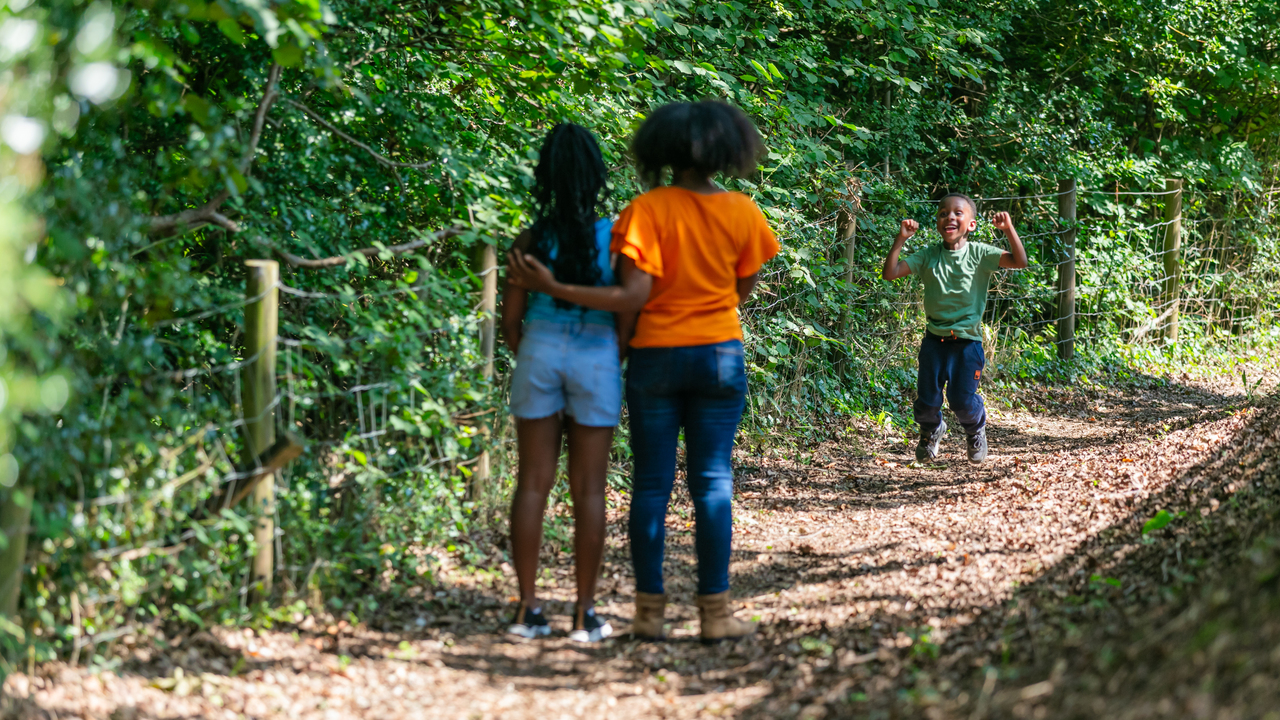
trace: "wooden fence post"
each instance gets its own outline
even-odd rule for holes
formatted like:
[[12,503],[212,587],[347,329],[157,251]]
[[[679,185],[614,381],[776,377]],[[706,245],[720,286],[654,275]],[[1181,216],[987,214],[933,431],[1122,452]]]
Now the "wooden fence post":
[[494,373],[497,282],[497,262],[496,247],[491,244],[483,244],[480,256],[480,271],[483,275],[481,311],[483,315],[481,326],[481,351],[485,361],[484,378],[492,378]]
[[860,198],[856,195],[848,195],[851,209],[840,208],[837,217],[837,229],[838,241],[843,244],[843,254],[846,264],[846,270],[844,274],[844,282],[853,283],[853,270],[856,248],[857,212],[860,208]]
[[[278,262],[265,260],[250,260],[245,262],[247,270],[247,296],[256,299],[245,307],[246,354],[251,359],[241,370],[242,403],[250,454],[256,461],[275,443],[276,355],[278,328],[278,291],[279,271]],[[253,579],[260,597],[266,597],[272,589],[275,540],[275,503],[274,470],[266,469],[253,485],[252,499],[255,516],[254,537],[257,547],[253,563]]]
[[0,554],[0,615],[12,617],[16,615],[20,592],[33,498],[32,487],[16,486],[8,489],[8,496],[0,509],[0,530],[7,542]]
[[[497,285],[498,279],[496,245],[485,243],[480,248],[478,254],[478,266],[483,279],[480,309],[482,314],[480,329],[480,338],[481,352],[484,359],[483,378],[492,379],[494,375]],[[479,491],[488,484],[491,473],[491,456],[489,450],[485,448],[477,461],[472,480],[471,496],[475,497]],[[489,431],[488,424],[482,424],[481,431],[487,435]]]
[[1180,250],[1180,232],[1182,208],[1183,179],[1166,179],[1164,214],[1165,229],[1163,247],[1163,263],[1165,274],[1162,296],[1163,303],[1169,306],[1166,311],[1169,315],[1165,330],[1165,337],[1174,341],[1178,340],[1181,273]]
[[1067,227],[1062,236],[1063,257],[1058,266],[1057,290],[1058,296],[1058,320],[1057,324],[1058,356],[1064,360],[1072,360],[1074,353],[1076,318],[1076,276],[1075,265],[1077,201],[1077,188],[1075,179],[1066,179],[1059,182],[1058,208],[1059,217]]

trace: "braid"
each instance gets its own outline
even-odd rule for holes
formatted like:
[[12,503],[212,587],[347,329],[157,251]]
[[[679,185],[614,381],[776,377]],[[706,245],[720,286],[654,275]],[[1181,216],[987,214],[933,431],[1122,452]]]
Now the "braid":
[[[550,268],[558,281],[570,284],[597,286],[602,278],[595,227],[607,195],[607,172],[596,140],[589,131],[575,124],[561,123],[553,127],[544,141],[535,170],[535,220],[532,228],[533,240],[531,253]],[[556,307],[575,308],[575,304],[556,298]]]

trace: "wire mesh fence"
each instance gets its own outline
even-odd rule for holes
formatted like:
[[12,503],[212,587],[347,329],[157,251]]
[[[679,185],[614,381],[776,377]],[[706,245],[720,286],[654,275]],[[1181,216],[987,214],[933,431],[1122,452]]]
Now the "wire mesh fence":
[[[316,514],[355,491],[379,498],[383,524],[410,508],[430,507],[444,527],[457,509],[478,500],[472,478],[485,448],[494,451],[494,476],[508,479],[515,433],[504,410],[506,373],[501,351],[495,381],[484,379],[485,356],[477,339],[483,319],[474,298],[482,274],[467,270],[445,284],[429,277],[371,289],[307,285],[309,275],[278,283],[281,318],[274,396],[246,418],[240,376],[258,360],[261,350],[133,374],[127,381],[151,388],[171,386],[165,401],[184,405],[187,424],[168,433],[174,471],[159,484],[112,489],[89,502],[125,522],[132,508],[186,492],[195,504],[214,496],[225,499],[218,512],[231,511],[224,490],[262,470],[243,436],[246,426],[269,416],[279,431],[294,431],[308,439],[307,457],[279,472],[290,513]],[[1170,343],[1175,322],[1180,340],[1209,342],[1275,332],[1280,323],[1280,246],[1267,211],[1232,216],[1223,210],[1243,206],[1207,195],[1187,195],[1176,218],[1165,216],[1169,192],[1075,190],[1077,221],[1063,221],[1060,192],[1029,192],[977,198],[979,224],[971,239],[1009,247],[990,222],[994,212],[1009,211],[1029,256],[1027,269],[998,271],[992,279],[984,322],[988,360],[994,366],[1057,362],[1065,306],[1076,352],[1094,355],[1118,347]],[[779,424],[901,402],[914,379],[914,359],[924,327],[921,287],[915,280],[881,281],[880,264],[901,218],[915,218],[923,228],[908,244],[902,257],[940,241],[932,215],[933,200],[921,198],[865,198],[815,220],[777,224],[783,253],[762,271],[759,293],[741,310],[751,382],[748,426],[764,432]],[[264,295],[204,305],[141,330],[157,334],[202,331],[229,334],[228,346],[244,331],[238,315]],[[283,581],[296,587],[303,563],[290,558],[277,523],[278,564]],[[111,552],[163,552],[166,544],[140,531]],[[321,302],[331,323],[321,328],[305,318]],[[1177,262],[1170,264],[1170,228],[1178,229]],[[447,313],[434,313],[432,303],[457,295]],[[125,380],[110,377],[102,381],[104,394]],[[184,529],[174,542],[192,542]],[[862,406],[852,401],[867,386]]]
[[[1214,343],[1276,332],[1280,293],[1280,251],[1268,206],[1243,204],[1236,198],[1171,190],[1107,191],[1082,189],[977,197],[978,226],[969,239],[1010,249],[1004,236],[990,224],[995,212],[1009,211],[1029,257],[1027,269],[999,271],[992,277],[984,319],[985,350],[993,370],[1023,360],[1049,365],[1069,347],[1093,356],[1127,347],[1161,345],[1175,340]],[[817,415],[840,397],[836,389],[877,382],[886,370],[896,369],[908,385],[925,324],[920,283],[912,279],[887,282],[880,279],[880,267],[901,218],[914,218],[922,227],[902,252],[901,258],[940,241],[930,212],[937,201],[923,198],[865,198],[849,203],[858,224],[852,238],[836,238],[843,223],[829,218],[815,227],[782,228],[783,243],[825,249],[825,255],[787,253],[762,275],[764,292],[744,309],[743,317],[758,388],[752,407],[753,420],[768,428],[775,417],[789,421]],[[1076,221],[1064,220],[1064,201],[1074,202]]]

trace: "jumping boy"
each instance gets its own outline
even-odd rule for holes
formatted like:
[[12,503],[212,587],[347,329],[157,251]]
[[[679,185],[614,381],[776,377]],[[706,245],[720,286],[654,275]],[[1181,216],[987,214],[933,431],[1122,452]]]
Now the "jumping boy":
[[920,426],[920,437],[915,451],[918,462],[935,459],[947,427],[941,416],[944,388],[947,401],[966,432],[968,459],[975,464],[985,461],[988,452],[985,407],[977,391],[985,362],[981,326],[991,274],[998,268],[1020,269],[1027,267],[1027,255],[1007,212],[998,212],[992,225],[1005,233],[1012,251],[966,239],[976,227],[976,203],[967,195],[952,193],[940,199],[937,214],[937,229],[943,240],[899,261],[900,248],[920,228],[916,220],[904,219],[883,266],[882,276],[889,281],[912,274],[920,277],[924,287],[924,301],[927,323],[918,358],[918,397],[914,404],[914,419]]

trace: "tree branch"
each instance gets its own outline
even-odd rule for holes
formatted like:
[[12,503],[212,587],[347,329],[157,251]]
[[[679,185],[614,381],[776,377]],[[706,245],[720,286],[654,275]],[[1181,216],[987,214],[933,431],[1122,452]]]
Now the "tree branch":
[[370,146],[360,141],[336,127],[307,106],[286,97],[283,102],[300,110],[331,132],[348,142],[362,149],[377,161],[387,167],[394,168],[425,169],[435,167],[438,163],[405,163],[392,160],[379,153]]
[[[239,225],[217,211],[231,195],[230,190],[224,189],[200,207],[168,215],[152,217],[149,222],[148,235],[163,237],[184,233],[211,224],[221,227],[231,232],[239,232]],[[268,112],[279,96],[278,85],[282,69],[279,64],[272,64],[262,97],[255,112],[253,123],[245,151],[238,165],[238,170],[246,177],[250,176],[253,162]]]
[[327,268],[345,265],[348,260],[358,255],[369,257],[378,255],[385,250],[394,254],[402,254],[423,247],[436,240],[442,240],[462,234],[465,229],[455,226],[438,231],[430,236],[410,242],[385,248],[369,247],[360,249],[341,255],[318,259],[308,259],[277,249],[276,251],[282,258],[295,267],[314,268]]
[[240,163],[239,170],[247,177],[251,171],[252,164],[261,136],[267,113],[279,96],[278,83],[282,70],[281,66],[274,62],[269,71],[267,83],[261,100],[255,114],[248,145]]
[[232,232],[238,232],[239,226],[217,212],[221,205],[231,194],[224,189],[203,205],[197,208],[188,209],[175,214],[151,217],[149,224],[148,234],[154,237],[166,237],[171,235],[180,234],[211,224],[216,224]]

